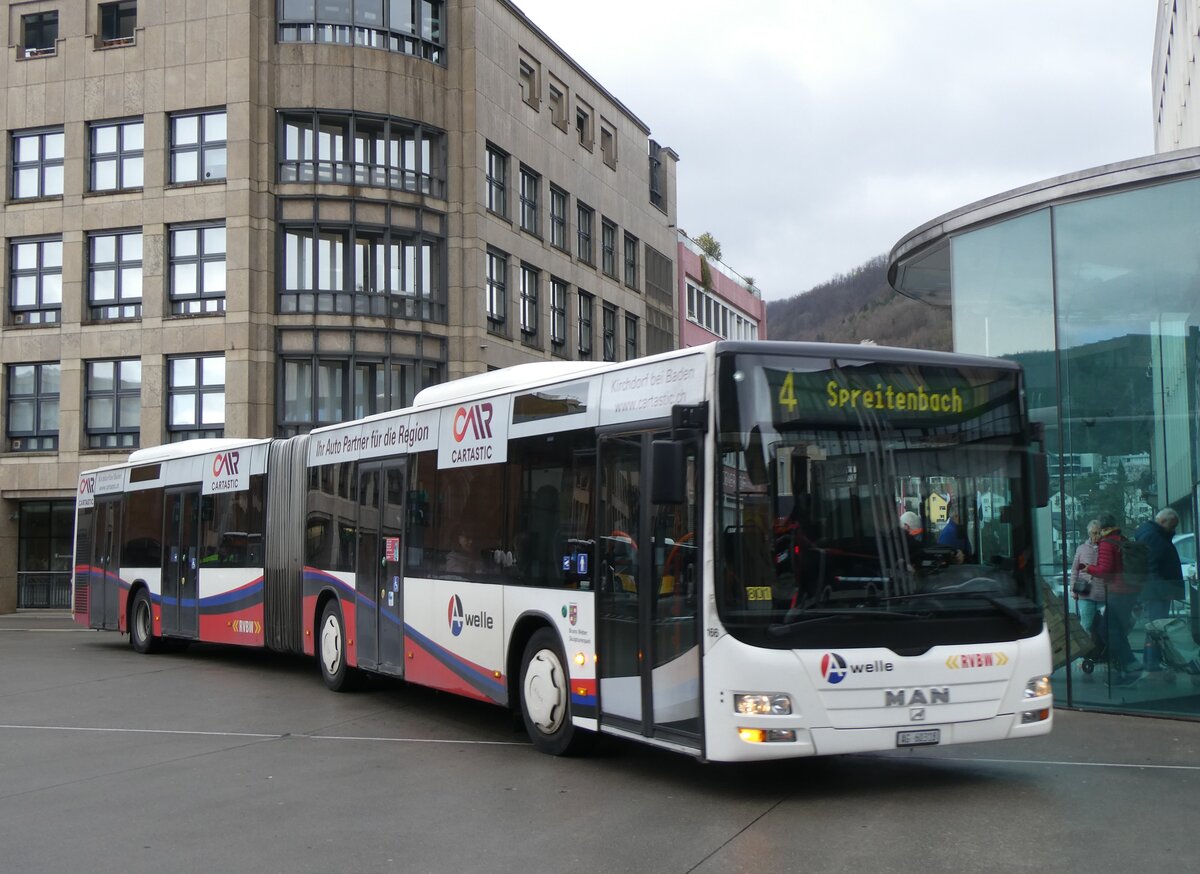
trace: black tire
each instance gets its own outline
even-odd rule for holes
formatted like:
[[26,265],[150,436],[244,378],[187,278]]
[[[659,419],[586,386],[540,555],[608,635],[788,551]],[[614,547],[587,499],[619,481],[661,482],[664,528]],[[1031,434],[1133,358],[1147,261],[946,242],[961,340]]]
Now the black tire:
[[146,589],[141,587],[136,594],[130,607],[129,618],[129,634],[131,647],[140,654],[149,654],[157,652],[161,649],[162,639],[153,635],[153,614],[151,601]]
[[1081,668],[1084,674],[1092,674],[1095,668],[1095,664],[1093,660],[1085,658],[1081,664]]
[[552,755],[572,755],[584,752],[594,739],[593,733],[578,729],[573,725],[569,673],[557,634],[549,628],[541,628],[533,634],[526,646],[522,657],[519,692],[521,712],[526,731],[535,747],[542,752]]
[[330,599],[323,609],[316,637],[316,653],[325,685],[331,690],[337,692],[346,692],[353,688],[357,673],[346,664],[346,649],[345,628],[339,604],[336,599]]

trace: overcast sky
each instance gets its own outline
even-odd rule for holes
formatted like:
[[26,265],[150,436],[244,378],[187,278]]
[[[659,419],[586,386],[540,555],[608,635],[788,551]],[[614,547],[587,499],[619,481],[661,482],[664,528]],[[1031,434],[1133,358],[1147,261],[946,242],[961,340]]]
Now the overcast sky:
[[655,139],[681,155],[677,190],[679,225],[694,237],[707,230],[721,242],[726,264],[757,282],[767,300],[793,296],[888,251],[906,233],[946,212],[1006,190],[1069,172],[1150,154],[1153,150],[1151,72],[1156,0],[763,0],[514,0],[531,19],[650,128]]

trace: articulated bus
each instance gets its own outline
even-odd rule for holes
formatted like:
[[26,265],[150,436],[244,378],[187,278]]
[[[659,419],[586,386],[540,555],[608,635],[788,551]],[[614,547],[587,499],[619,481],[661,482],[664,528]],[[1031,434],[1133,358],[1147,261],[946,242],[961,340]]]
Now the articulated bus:
[[722,342],[624,363],[546,362],[513,367],[424,389],[411,407],[285,439],[194,441],[135,451],[126,462],[81,474],[77,504],[74,613],[81,625],[124,632],[140,654],[202,640],[315,656],[327,687],[344,690],[363,672],[387,675],[519,711],[535,747],[554,755],[578,750],[601,732],[716,761],[744,761],[1025,737],[1047,733],[1052,725],[1051,651],[1038,594],[1031,513],[1046,500],[1045,457],[1027,418],[1020,367],[987,358],[877,347],[775,342]]

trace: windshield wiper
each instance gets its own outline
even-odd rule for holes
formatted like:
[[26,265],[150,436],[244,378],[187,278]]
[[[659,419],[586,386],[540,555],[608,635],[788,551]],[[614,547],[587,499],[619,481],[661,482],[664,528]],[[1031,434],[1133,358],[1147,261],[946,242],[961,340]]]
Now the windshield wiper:
[[887,597],[879,600],[883,602],[889,602],[918,600],[938,598],[956,599],[967,598],[978,598],[983,600],[1019,625],[1024,626],[1028,620],[1029,614],[1023,612],[994,596],[1001,593],[997,590],[974,590],[947,589],[934,591]]
[[848,608],[844,609],[831,609],[805,610],[801,617],[790,622],[773,624],[767,627],[768,633],[774,636],[781,636],[799,627],[819,622],[840,619],[850,619],[862,617],[896,619],[924,619],[931,618],[933,614],[867,609]]

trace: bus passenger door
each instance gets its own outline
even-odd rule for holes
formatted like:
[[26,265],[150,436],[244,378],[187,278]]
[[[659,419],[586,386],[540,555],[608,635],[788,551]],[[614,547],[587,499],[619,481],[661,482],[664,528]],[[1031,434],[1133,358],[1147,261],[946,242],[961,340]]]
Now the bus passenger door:
[[184,490],[168,491],[165,497],[164,516],[164,556],[163,560],[161,613],[163,634],[191,638],[198,637],[199,601],[198,581],[200,558],[199,554],[201,493],[197,487]]
[[376,602],[374,616],[364,609],[359,615],[359,662],[374,663],[382,672],[403,675],[403,608],[402,570],[405,485],[405,460],[362,465],[359,474],[359,547],[356,579],[358,590],[368,602]]
[[97,498],[95,505],[95,533],[92,545],[89,603],[89,627],[99,629],[117,629],[120,606],[120,583],[119,579],[122,505],[120,496],[106,498]]
[[699,528],[698,447],[694,444],[687,445],[688,498],[683,505],[657,505],[650,501],[650,456],[652,439],[668,435],[647,433],[603,437],[600,446],[600,528],[597,538],[597,644],[601,723],[698,749],[700,740],[700,663],[697,626],[701,533]]

